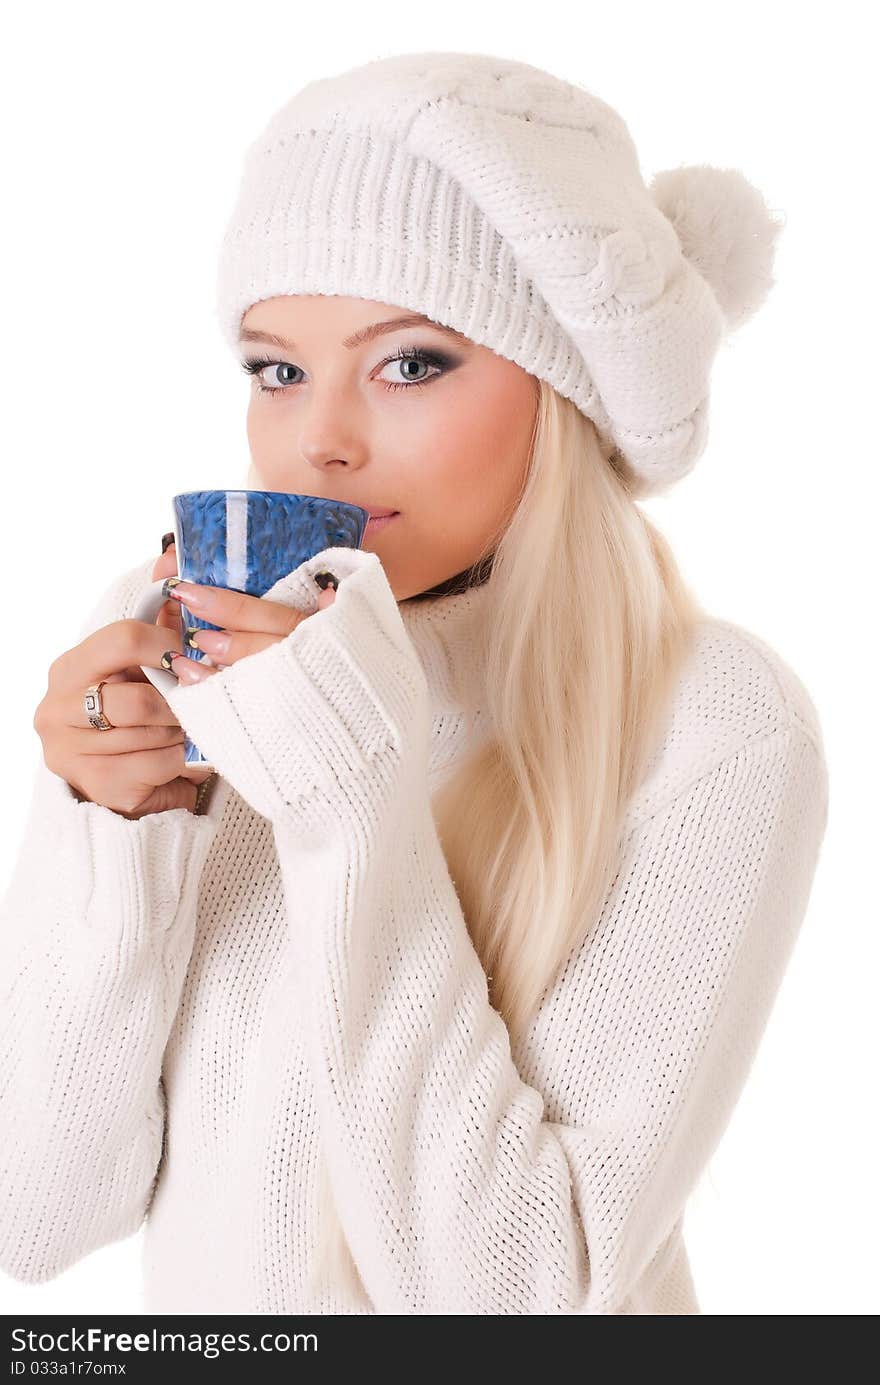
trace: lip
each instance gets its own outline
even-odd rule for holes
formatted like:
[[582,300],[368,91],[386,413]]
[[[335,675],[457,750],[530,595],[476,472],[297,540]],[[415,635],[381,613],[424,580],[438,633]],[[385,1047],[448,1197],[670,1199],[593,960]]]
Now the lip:
[[371,519],[376,518],[381,518],[390,517],[398,512],[390,508],[380,508],[360,507],[367,511]]
[[391,511],[386,513],[372,513],[365,528],[365,534],[371,534],[376,533],[383,529],[398,516],[400,512]]

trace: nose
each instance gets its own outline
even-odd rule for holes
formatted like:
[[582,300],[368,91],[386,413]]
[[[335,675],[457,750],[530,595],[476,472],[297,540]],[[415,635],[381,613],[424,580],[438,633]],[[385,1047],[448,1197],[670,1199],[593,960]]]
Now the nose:
[[313,387],[310,398],[302,403],[297,412],[298,440],[299,453],[306,463],[318,470],[343,468],[347,470],[357,469],[366,461],[367,451],[365,437],[358,427],[356,403],[344,401],[339,388],[320,390]]

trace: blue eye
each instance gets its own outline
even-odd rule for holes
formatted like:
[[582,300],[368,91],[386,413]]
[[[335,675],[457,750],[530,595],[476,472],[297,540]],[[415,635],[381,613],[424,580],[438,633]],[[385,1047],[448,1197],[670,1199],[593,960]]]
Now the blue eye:
[[241,362],[242,369],[249,375],[255,378],[258,391],[267,394],[275,394],[283,391],[287,382],[282,382],[280,389],[263,384],[260,378],[264,370],[272,367],[277,371],[292,371],[298,368],[287,363],[275,361],[265,357],[245,360]]
[[[396,381],[382,380],[383,387],[388,390],[420,388],[453,367],[455,363],[441,353],[431,352],[418,347],[400,347],[394,356],[387,358],[381,365],[380,370],[393,363],[405,361],[409,371],[410,363],[427,366],[433,369],[434,374],[418,379],[409,378]],[[247,359],[241,362],[241,368],[256,381],[258,392],[270,395],[287,394],[292,386],[298,384],[298,380],[286,380],[279,378],[281,372],[297,372],[300,368],[290,363],[277,361],[267,357]],[[265,370],[272,368],[275,373],[276,385],[265,385],[260,378]]]
[[[382,369],[387,365],[404,361],[408,364],[433,366],[440,374],[445,371],[447,363],[444,359],[415,347],[410,348],[400,347],[396,354],[383,364]],[[408,389],[415,385],[420,387],[437,376],[423,377],[419,380],[409,376],[403,380],[382,382],[387,389]]]

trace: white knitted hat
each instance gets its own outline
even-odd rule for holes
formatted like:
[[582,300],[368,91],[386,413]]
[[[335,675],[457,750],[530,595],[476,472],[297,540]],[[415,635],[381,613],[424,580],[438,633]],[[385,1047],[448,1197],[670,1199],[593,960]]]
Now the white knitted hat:
[[587,90],[530,65],[484,54],[432,52],[387,57],[306,85],[276,113],[247,153],[234,213],[222,243],[217,285],[220,329],[236,353],[241,317],[255,301],[290,294],[338,294],[398,304],[449,325],[548,382],[594,422],[606,457],[613,456],[638,497],[659,493],[690,471],[706,446],[710,367],[722,338],[752,315],[770,290],[776,238],[785,221],[772,216],[758,190],[737,170],[694,165],[660,172],[646,188],[627,126],[613,109]]

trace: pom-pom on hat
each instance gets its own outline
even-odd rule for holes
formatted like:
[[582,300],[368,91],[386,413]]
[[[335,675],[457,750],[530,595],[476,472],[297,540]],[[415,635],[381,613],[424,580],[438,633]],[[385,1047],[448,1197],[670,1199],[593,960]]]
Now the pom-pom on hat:
[[229,345],[238,352],[241,318],[253,303],[283,294],[337,294],[397,304],[455,328],[549,383],[593,421],[606,457],[615,461],[636,496],[657,495],[690,471],[706,447],[710,372],[720,341],[757,311],[771,287],[776,237],[785,222],[770,213],[759,191],[737,170],[692,165],[659,172],[646,187],[628,128],[613,108],[583,88],[523,62],[481,54],[431,52],[382,58],[304,86],[272,117],[262,134],[248,147],[235,209],[223,239],[217,278],[219,323]]

